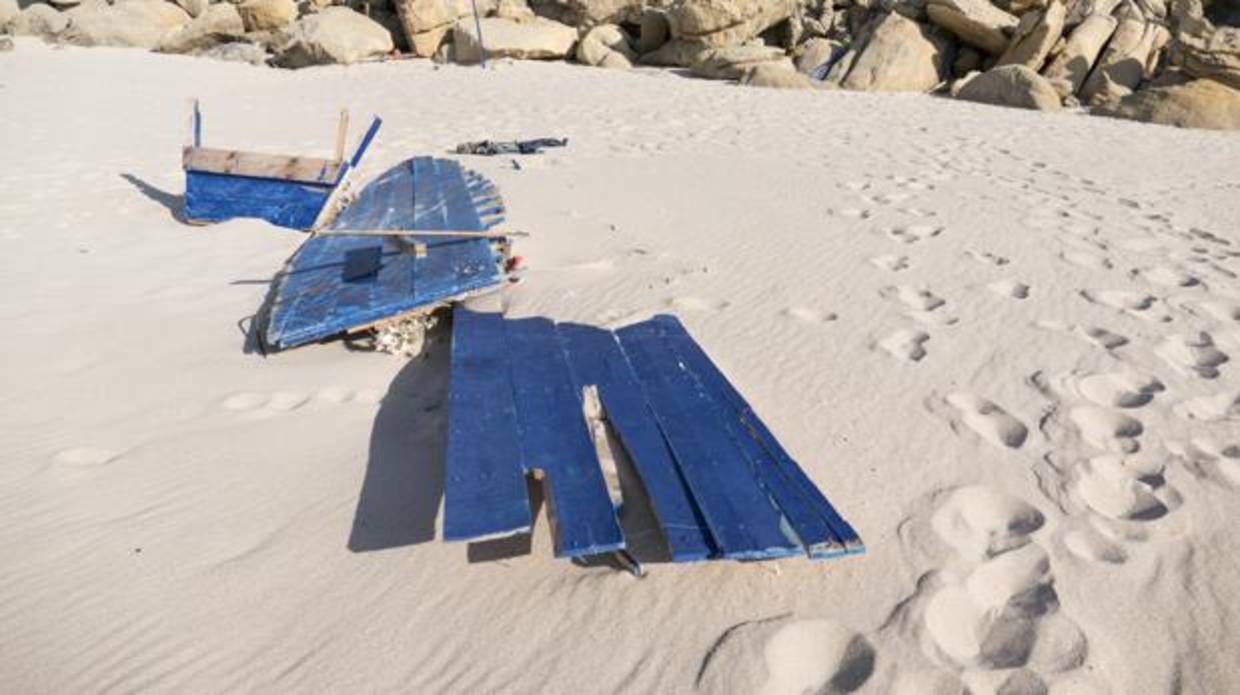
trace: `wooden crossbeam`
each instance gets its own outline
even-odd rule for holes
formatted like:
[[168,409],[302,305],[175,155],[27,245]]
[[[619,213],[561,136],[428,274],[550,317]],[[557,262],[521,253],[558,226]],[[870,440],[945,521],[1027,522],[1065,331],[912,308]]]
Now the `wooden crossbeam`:
[[289,181],[329,185],[334,184],[339,174],[341,162],[318,158],[267,154],[197,147],[186,147],[183,151],[183,168],[190,171],[273,179],[280,179]]
[[393,236],[397,237],[410,236],[437,237],[498,239],[520,237],[529,237],[528,233],[516,231],[436,230],[396,229],[319,229],[312,233],[324,236]]

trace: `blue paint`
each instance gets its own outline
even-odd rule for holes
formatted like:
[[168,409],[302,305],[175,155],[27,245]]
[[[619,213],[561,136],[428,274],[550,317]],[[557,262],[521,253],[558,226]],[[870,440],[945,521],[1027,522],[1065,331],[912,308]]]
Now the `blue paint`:
[[781,446],[750,406],[720,371],[674,316],[660,315],[651,320],[686,369],[692,372],[708,394],[727,409],[734,419],[729,419],[728,428],[738,446],[746,455],[757,479],[786,515],[811,558],[820,558],[863,551],[859,537]]
[[589,384],[596,385],[608,420],[622,443],[639,476],[664,534],[674,561],[702,560],[719,554],[704,520],[656,422],[652,420],[641,385],[611,331],[577,324],[558,324],[556,328],[561,347],[571,367],[577,391]]
[[[475,292],[502,286],[506,279],[502,258],[488,240],[413,235],[390,238],[370,236],[317,236],[308,238],[288,262],[275,288],[264,341],[274,348],[288,348],[336,335],[350,329]],[[421,156],[398,164],[362,189],[355,201],[339,214],[330,229],[445,229],[483,232],[487,227],[478,214],[479,205],[502,209],[495,186],[484,178],[465,171],[455,162]],[[341,282],[351,255],[379,245],[383,249],[367,283]],[[410,248],[417,241],[427,247],[427,256],[418,258]]]
[[[350,161],[340,167],[335,179],[312,182],[294,182],[278,178],[243,176],[213,172],[186,170],[185,214],[187,219],[197,222],[218,222],[236,218],[259,218],[277,226],[300,230],[311,229],[333,190],[340,185],[349,169],[356,168],[375,137],[382,123],[381,118],[375,117]],[[201,115],[195,102],[193,117],[193,139],[195,148],[201,144]]]
[[707,523],[713,537],[725,557],[744,560],[776,558],[796,554],[800,551],[799,543],[781,511],[755,478],[750,464],[728,433],[725,414],[680,361],[660,334],[659,326],[652,322],[643,322],[616,331],[621,346],[643,386],[649,406]]
[[188,170],[186,176],[185,214],[188,219],[199,222],[218,222],[240,217],[249,217],[263,219],[277,226],[295,229],[306,229],[312,226],[334,186],[294,182],[279,179],[257,178]]
[[[600,466],[592,437],[584,418],[580,395],[558,343],[554,323],[542,318],[503,321],[506,328],[506,350],[515,402],[519,414],[522,464],[526,472],[542,471],[556,530],[556,555],[560,557],[581,557],[622,549],[625,544]],[[454,316],[461,317],[472,313],[464,309],[457,309]]]
[[[371,144],[382,124],[382,120],[376,115],[372,121],[349,163],[350,168],[357,168],[363,156]],[[342,179],[344,174],[342,170],[341,177]]]
[[461,310],[454,314],[449,401],[449,426],[446,459],[443,538],[448,541],[469,540],[505,536],[530,530],[532,521],[521,458],[520,430],[510,377],[510,365],[503,318],[497,314],[477,313]]

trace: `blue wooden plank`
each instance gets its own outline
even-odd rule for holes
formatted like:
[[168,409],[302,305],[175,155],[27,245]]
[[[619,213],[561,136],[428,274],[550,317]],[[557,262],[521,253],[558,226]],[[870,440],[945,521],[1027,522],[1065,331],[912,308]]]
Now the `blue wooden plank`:
[[[382,124],[382,120],[377,116],[375,116],[363,137],[359,145],[349,163],[351,168],[356,168],[371,144]],[[340,176],[343,177],[344,171],[342,170]]]
[[556,530],[556,556],[579,557],[623,549],[625,543],[597,456],[594,444],[583,414],[581,398],[559,344],[553,323],[543,317],[505,321],[513,391],[520,422],[522,463],[527,473],[539,470],[544,473]]
[[[375,236],[326,236],[309,238],[288,263],[274,294],[266,336],[268,346],[287,348],[332,336],[350,329],[468,293],[496,287],[506,281],[500,258],[486,239],[457,239],[411,235],[401,239],[426,243],[429,252],[422,259],[404,251],[391,240],[385,241],[381,263],[366,295],[344,290],[341,279],[346,257],[358,249],[375,246]],[[445,229],[480,230],[484,228],[470,202],[473,197],[465,177],[473,174],[429,157],[421,157],[398,164],[367,185],[333,223],[333,230],[362,229]]]
[[498,314],[472,312],[459,308],[454,312],[449,399],[449,424],[445,477],[443,538],[448,541],[473,540],[509,535],[531,530],[531,514],[521,459],[520,433],[510,376],[503,317]]
[[344,255],[345,262],[342,274],[342,280],[347,282],[365,277],[376,275],[379,269],[383,251],[383,247],[380,242],[371,246],[362,247],[349,250]]
[[292,182],[276,179],[257,178],[195,171],[186,171],[185,216],[192,221],[215,222],[244,217],[264,219],[275,225],[295,229],[306,229],[311,226],[332,190],[332,186]]
[[863,546],[856,532],[838,513],[826,498],[782,447],[753,410],[675,317],[661,314],[652,321],[687,370],[694,374],[707,393],[720,403],[724,404],[734,417],[729,423],[729,430],[749,459],[756,477],[788,518],[810,557],[821,558],[863,551]]
[[666,344],[654,322],[642,322],[616,331],[620,344],[644,389],[649,405],[716,542],[725,557],[740,559],[764,559],[799,554],[800,545],[786,519],[756,480],[748,461],[728,434],[724,414]]
[[652,417],[640,384],[611,331],[577,324],[557,324],[556,332],[571,369],[577,391],[590,384],[596,385],[607,417],[634,465],[665,536],[673,561],[705,560],[718,552],[704,519],[676,465],[664,437]]

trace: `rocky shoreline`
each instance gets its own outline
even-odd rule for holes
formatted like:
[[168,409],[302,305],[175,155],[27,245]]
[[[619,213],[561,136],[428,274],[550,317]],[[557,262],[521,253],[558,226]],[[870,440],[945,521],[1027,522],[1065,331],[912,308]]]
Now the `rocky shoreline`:
[[[84,46],[125,46],[290,68],[411,56],[444,62],[477,63],[484,53],[493,58],[565,60],[616,70],[648,65],[688,69],[695,76],[766,87],[876,91],[940,92],[969,101],[1051,111],[1081,106],[1094,114],[1186,127],[1240,130],[1240,26],[1240,3],[1231,0],[1073,0],[867,0],[493,0],[477,0],[481,22],[475,23],[470,0],[279,0],[47,0],[0,0],[0,34],[36,36],[48,41]],[[0,50],[12,43],[0,36]]]

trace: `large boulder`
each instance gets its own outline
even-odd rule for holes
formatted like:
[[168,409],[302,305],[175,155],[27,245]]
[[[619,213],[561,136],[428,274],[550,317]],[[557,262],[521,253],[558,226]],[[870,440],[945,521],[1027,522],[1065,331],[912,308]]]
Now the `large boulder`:
[[994,55],[1001,55],[1009,45],[1010,36],[1017,26],[1019,21],[1017,17],[996,7],[985,0],[929,0],[925,10],[931,21],[955,35],[962,41]]
[[8,31],[14,35],[23,36],[35,36],[43,38],[52,38],[58,35],[67,28],[69,21],[68,17],[47,4],[38,3],[28,6],[9,22]]
[[303,17],[284,32],[284,40],[276,60],[279,65],[292,68],[334,63],[347,64],[380,57],[394,50],[392,36],[383,26],[363,15],[343,6],[331,6],[320,12]]
[[782,68],[793,70],[792,63],[782,49],[770,46],[744,45],[709,49],[699,56],[691,66],[692,73],[697,76],[710,79],[721,79],[732,80],[739,79],[749,70],[763,64],[775,64]]
[[758,65],[746,71],[740,80],[740,84],[756,87],[787,89],[811,89],[820,88],[822,84],[797,71],[788,69],[786,65],[775,63],[767,63]]
[[1044,10],[1023,15],[1013,35],[1010,45],[997,61],[996,66],[1015,65],[1022,65],[1037,71],[1042,68],[1052,49],[1061,37],[1065,26],[1066,6],[1058,0],[1053,0]]
[[1190,128],[1225,129],[1233,130],[1240,129],[1240,90],[1234,89],[1217,81],[1208,79],[1197,79],[1185,84],[1141,90],[1124,97],[1117,102],[1103,105],[1092,110],[1095,114],[1159,124]]
[[1176,0],[1172,10],[1175,19],[1173,40],[1169,51],[1172,62],[1194,77],[1214,79],[1240,89],[1240,27],[1217,27],[1203,17],[1200,0]]
[[1036,72],[1023,65],[1009,65],[995,68],[967,80],[956,94],[958,99],[1002,106],[1051,111],[1060,110],[1062,105],[1060,98],[1050,83]]
[[122,3],[108,6],[99,6],[74,12],[70,26],[63,34],[64,41],[78,45],[89,46],[127,46],[151,49],[157,47],[165,36],[187,24],[190,20],[189,15],[177,5],[161,0],[131,0]]
[[168,53],[197,53],[221,44],[240,40],[245,31],[243,21],[236,7],[229,2],[221,2],[210,6],[199,16],[181,28],[164,37],[157,48],[158,51]]
[[192,18],[196,18],[202,15],[210,5],[209,0],[176,0],[175,4],[182,8]]
[[1116,28],[1117,20],[1109,15],[1089,15],[1069,36],[1061,51],[1054,58],[1043,74],[1055,87],[1060,96],[1065,99],[1075,94],[1080,89],[1097,59],[1102,49]]
[[690,67],[702,56],[714,48],[701,42],[682,39],[672,39],[656,49],[642,54],[639,59],[641,64],[669,67]]
[[661,10],[647,8],[642,14],[639,21],[640,31],[636,48],[639,53],[649,53],[663,46],[670,38],[670,26],[666,13]]
[[[527,21],[516,21],[504,18],[490,17],[481,20],[487,57],[523,59],[560,59],[568,56],[577,42],[578,34],[576,29],[557,22],[540,17]],[[462,63],[476,63],[480,61],[481,53],[474,18],[460,20],[454,25],[453,34],[456,61]]]
[[534,0],[530,3],[538,14],[562,23],[582,27],[591,27],[604,24],[637,23],[641,17],[645,3],[641,0]]
[[668,19],[672,37],[680,39],[699,42],[712,47],[724,47],[738,45],[792,16],[796,0],[677,0],[668,10]]
[[297,18],[297,6],[293,0],[245,0],[236,6],[247,32],[278,30],[290,24]]
[[930,28],[893,12],[881,20],[841,84],[846,89],[866,91],[930,91],[947,79],[952,61],[951,45],[948,40],[933,33]]
[[[411,52],[422,57],[432,57],[450,33],[455,23],[463,17],[472,17],[473,7],[470,0],[393,0],[404,33],[409,43]],[[478,11],[483,14],[496,9],[496,0],[478,0]]]
[[7,24],[14,19],[21,13],[21,9],[16,0],[0,0],[0,32],[2,32]]
[[631,45],[631,39],[623,29],[616,25],[602,25],[589,30],[578,44],[576,51],[576,60],[587,65],[617,69],[630,69],[637,56]]
[[1161,25],[1146,22],[1138,13],[1122,18],[1096,65],[1081,87],[1080,98],[1082,102],[1092,103],[1119,98],[1135,90],[1145,80],[1151,77],[1158,55],[1171,36]]

